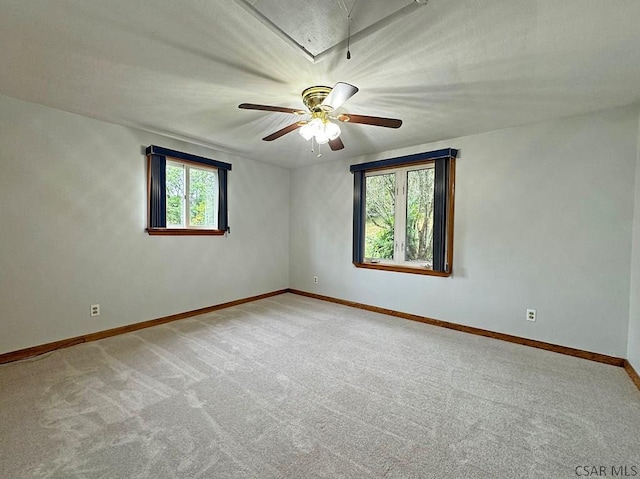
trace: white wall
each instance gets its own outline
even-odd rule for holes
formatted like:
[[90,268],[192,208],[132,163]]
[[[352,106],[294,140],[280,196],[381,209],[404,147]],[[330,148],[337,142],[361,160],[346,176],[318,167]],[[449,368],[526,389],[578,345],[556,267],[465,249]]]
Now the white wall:
[[[623,108],[466,137],[367,157],[291,170],[291,188],[287,170],[159,136],[0,96],[0,353],[172,314],[289,287],[626,358],[640,371],[640,188],[636,188],[634,217],[634,183],[640,184],[640,133],[637,108]],[[447,279],[353,268],[351,261],[352,177],[347,168],[353,163],[442,148],[460,148],[457,170],[454,275]],[[227,237],[151,237],[146,234],[146,175],[143,148],[152,143],[233,163],[229,184],[231,236]],[[538,309],[537,323],[523,320],[526,307]],[[88,310],[91,303],[101,303],[102,316],[90,319]]]
[[[616,356],[626,356],[629,324],[629,278],[638,128],[638,107],[629,107],[475,135],[368,157],[294,169],[291,175],[290,237],[291,247],[290,287],[386,308]],[[352,233],[352,179],[348,164],[443,148],[458,148],[455,219],[454,275],[444,278],[355,268],[351,263]],[[538,320],[534,323],[525,321],[526,308],[537,308]],[[317,286],[312,283],[313,275],[320,277]]]
[[[5,97],[0,97],[0,353],[195,309],[288,287],[289,257],[288,235],[289,171],[246,159],[235,158],[204,148]],[[154,144],[232,163],[233,169],[229,174],[229,213],[231,233],[228,237],[198,236],[185,237],[151,236],[146,235],[146,166],[143,147]],[[89,318],[89,305],[101,303],[101,317]]]
[[636,182],[633,237],[631,272],[630,303],[630,317],[627,358],[636,371],[640,372],[640,119],[639,117],[637,152]]

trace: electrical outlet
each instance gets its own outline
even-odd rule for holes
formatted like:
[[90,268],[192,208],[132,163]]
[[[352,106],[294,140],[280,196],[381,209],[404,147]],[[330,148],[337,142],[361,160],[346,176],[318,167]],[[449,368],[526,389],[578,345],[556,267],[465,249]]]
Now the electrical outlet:
[[313,278],[313,283],[316,284],[318,283],[318,278],[319,277],[315,276]]
[[99,316],[100,314],[100,305],[98,304],[94,304],[90,306],[90,316],[92,317]]
[[536,310],[534,309],[527,309],[527,314],[526,319],[529,321],[535,322],[536,320]]

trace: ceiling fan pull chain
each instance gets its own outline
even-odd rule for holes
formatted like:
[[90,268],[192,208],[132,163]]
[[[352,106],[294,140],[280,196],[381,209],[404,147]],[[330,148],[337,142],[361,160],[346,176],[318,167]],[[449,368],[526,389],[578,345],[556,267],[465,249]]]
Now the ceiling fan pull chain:
[[350,35],[351,19],[350,12],[348,15],[348,29],[347,48],[347,54],[346,56],[347,60],[350,60],[351,56],[350,49]]
[[351,59],[350,46],[350,40],[351,18],[351,14],[356,5],[358,1],[359,0],[355,0],[351,8],[352,9],[347,12],[348,14],[347,18],[348,20],[348,27],[347,48],[347,54],[346,56],[347,60]]

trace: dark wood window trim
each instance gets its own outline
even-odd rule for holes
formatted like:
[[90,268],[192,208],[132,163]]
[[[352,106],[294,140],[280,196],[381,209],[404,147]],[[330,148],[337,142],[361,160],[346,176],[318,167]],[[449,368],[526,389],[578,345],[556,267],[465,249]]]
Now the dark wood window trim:
[[422,267],[418,267],[404,266],[396,264],[390,264],[366,262],[357,263],[353,262],[354,266],[358,268],[389,271],[395,272],[416,274],[433,276],[446,277],[451,276],[451,271],[434,271],[434,270]]
[[225,235],[226,231],[224,230],[199,228],[201,229],[193,228],[147,228],[146,230],[149,235],[183,236],[192,235],[200,235],[221,236]]
[[[450,148],[360,164],[351,165],[350,169],[354,176],[353,236],[353,265],[358,268],[443,277],[451,276],[453,269],[453,237],[455,182],[455,161],[458,151]],[[438,239],[434,238],[434,244],[439,244],[440,261],[434,261],[433,269],[418,266],[414,267],[409,265],[372,262],[364,260],[364,238],[366,189],[365,174],[372,171],[428,164],[436,162],[437,174],[436,195],[440,194],[439,207],[440,223],[440,234]],[[436,255],[434,251],[434,260]]]
[[[149,235],[186,236],[197,236],[201,235],[216,236],[221,236],[230,231],[228,222],[227,183],[228,172],[233,168],[230,164],[191,154],[156,146],[151,144],[146,150],[147,159],[148,223],[147,231]],[[205,166],[217,169],[218,173],[218,228],[214,229],[206,228],[166,228],[166,207],[165,174],[167,159],[184,163]]]

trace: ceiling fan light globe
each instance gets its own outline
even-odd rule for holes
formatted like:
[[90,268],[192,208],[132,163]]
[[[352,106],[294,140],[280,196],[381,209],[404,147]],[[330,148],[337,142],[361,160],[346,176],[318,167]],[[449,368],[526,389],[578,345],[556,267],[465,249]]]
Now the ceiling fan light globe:
[[325,133],[329,139],[330,140],[334,140],[340,136],[341,132],[340,127],[336,124],[331,122],[327,122],[325,126]]
[[308,122],[307,124],[303,125],[299,130],[300,135],[307,141],[311,139],[314,135],[314,130]]
[[323,131],[324,127],[324,125],[323,121],[319,118],[313,118],[309,123],[310,128],[312,128],[312,131],[315,133]]
[[330,139],[327,135],[325,131],[319,131],[314,135],[317,143],[320,144],[324,144],[328,143]]

